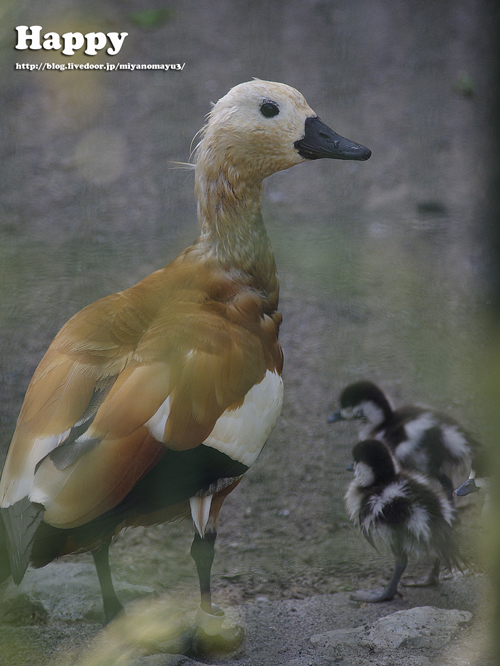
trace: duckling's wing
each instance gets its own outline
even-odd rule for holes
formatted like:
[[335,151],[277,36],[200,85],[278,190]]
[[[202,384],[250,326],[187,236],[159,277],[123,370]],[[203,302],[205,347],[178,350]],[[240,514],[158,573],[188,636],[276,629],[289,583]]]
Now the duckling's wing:
[[462,571],[466,568],[472,569],[470,564],[460,551],[454,527],[443,518],[439,516],[435,518],[432,527],[432,538],[430,542],[431,548],[440,559],[446,568],[450,570],[455,569]]
[[[411,452],[415,441],[418,441],[420,431],[429,426],[429,421],[426,415],[428,411],[420,407],[412,405],[407,405],[399,408],[395,411],[388,424],[382,425],[378,429],[384,440],[390,448],[392,452],[398,456],[398,447],[403,444],[405,449],[409,447]],[[399,449],[399,455],[403,455],[403,449]]]
[[405,531],[412,510],[411,501],[406,495],[406,489],[400,480],[395,480],[382,489],[366,496],[359,512],[359,522],[363,534],[372,547],[378,550],[375,543],[375,537],[387,542],[392,549],[400,541]]

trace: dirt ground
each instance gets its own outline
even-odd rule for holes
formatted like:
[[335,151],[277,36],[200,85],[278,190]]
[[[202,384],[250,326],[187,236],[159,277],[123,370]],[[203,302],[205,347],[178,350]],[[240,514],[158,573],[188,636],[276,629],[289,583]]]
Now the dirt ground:
[[[29,378],[58,328],[86,303],[127,286],[169,261],[197,235],[192,174],[170,168],[170,161],[188,161],[192,139],[213,102],[235,84],[256,77],[286,82],[298,88],[322,119],[340,133],[373,149],[369,163],[311,163],[274,175],[266,184],[264,213],[280,273],[285,392],[284,411],[264,451],[223,508],[213,574],[214,599],[221,606],[234,608],[247,627],[247,641],[233,661],[242,665],[349,663],[312,649],[309,637],[330,629],[364,624],[398,609],[430,605],[474,612],[473,635],[484,634],[483,576],[463,576],[447,579],[440,590],[410,590],[394,602],[367,608],[349,600],[349,590],[381,584],[390,574],[392,560],[385,551],[375,552],[348,522],[342,499],[351,474],[346,470],[357,433],[353,424],[328,425],[326,419],[343,385],[360,378],[371,378],[388,391],[396,403],[419,402],[450,412],[486,443],[493,438],[485,411],[487,237],[484,230],[491,123],[491,20],[495,4],[484,0],[389,3],[383,0],[329,0],[200,3],[123,0],[84,3],[68,0],[4,2],[1,35],[2,109],[0,231],[0,437],[4,456]],[[111,550],[111,565],[116,580],[155,591],[172,604],[197,604],[197,579],[189,556],[192,528],[188,523],[129,531],[118,538]],[[15,63],[68,62],[55,52],[15,52],[13,27],[24,24],[59,31],[129,31],[118,60],[124,63],[186,63],[182,71],[75,72],[15,70]],[[99,631],[99,596],[95,593],[88,613],[75,618],[36,616],[28,628],[13,625],[6,630],[13,655],[0,664],[49,664],[69,645],[84,645]],[[460,540],[477,573],[485,571],[479,498],[460,506]],[[487,663],[480,652],[449,657],[451,665]],[[91,564],[89,555],[65,558],[69,564]],[[421,574],[427,563],[411,563],[408,576]],[[413,666],[413,660],[401,649],[396,662]],[[116,58],[96,56],[98,62],[117,62]]]

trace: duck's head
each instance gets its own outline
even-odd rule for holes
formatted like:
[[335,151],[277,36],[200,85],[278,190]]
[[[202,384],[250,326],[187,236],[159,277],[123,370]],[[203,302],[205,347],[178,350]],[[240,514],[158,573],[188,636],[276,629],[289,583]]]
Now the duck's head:
[[234,87],[214,105],[208,116],[196,154],[196,164],[202,166],[204,171],[223,170],[231,178],[261,181],[271,174],[308,160],[323,158],[350,160],[367,160],[371,154],[370,150],[337,134],[322,122],[297,90],[285,84],[259,80],[253,80]]
[[332,413],[328,418],[328,422],[332,423],[342,420],[362,419],[374,426],[380,425],[391,416],[393,410],[387,398],[381,389],[372,382],[366,380],[362,380],[349,385],[343,390],[340,396],[340,408]]
[[378,440],[373,439],[360,441],[353,449],[354,469],[355,479],[359,486],[364,487],[368,487],[375,484],[382,484],[391,482],[399,470],[396,462],[386,445]]

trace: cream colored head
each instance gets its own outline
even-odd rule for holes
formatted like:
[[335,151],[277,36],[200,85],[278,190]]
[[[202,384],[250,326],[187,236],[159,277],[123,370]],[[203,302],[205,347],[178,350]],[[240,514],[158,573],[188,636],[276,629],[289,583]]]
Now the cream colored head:
[[242,268],[253,274],[258,272],[275,273],[275,265],[260,214],[262,181],[272,174],[305,161],[322,158],[366,160],[371,154],[368,149],[340,136],[323,124],[299,92],[286,84],[257,80],[253,80],[234,87],[214,105],[201,132],[201,139],[195,151],[195,193],[198,205],[198,216],[202,232],[197,247],[202,247],[204,253],[215,254],[220,262]]
[[[196,162],[206,168],[214,167],[226,170],[236,170],[246,178],[262,180],[276,171],[282,170],[304,161],[294,146],[294,142],[304,137],[305,118],[316,116],[300,93],[289,85],[258,80],[253,80],[234,87],[214,105],[208,117],[197,152]],[[266,112],[275,114],[266,116]]]
[[[330,157],[344,159],[368,159],[369,151],[337,135],[322,124],[301,93],[286,84],[259,80],[253,80],[236,86],[217,102],[208,116],[207,122],[202,132],[202,138],[196,152],[196,163],[206,172],[224,170],[231,180],[231,175],[249,182],[262,180],[273,173],[290,167],[309,159],[320,157]],[[316,119],[316,123],[331,134],[328,138],[332,146],[336,139],[349,143],[350,154],[325,150],[320,154],[302,155],[297,144],[306,137],[306,119]]]

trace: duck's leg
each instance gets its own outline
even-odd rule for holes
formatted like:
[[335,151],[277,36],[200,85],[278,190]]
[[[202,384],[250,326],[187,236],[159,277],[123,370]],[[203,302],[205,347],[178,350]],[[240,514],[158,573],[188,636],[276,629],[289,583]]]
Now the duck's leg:
[[115,618],[123,609],[123,607],[115,592],[112,580],[109,562],[109,549],[111,542],[111,537],[102,542],[98,548],[92,551],[92,553],[101,589],[106,624]]
[[396,558],[395,566],[393,574],[389,582],[383,590],[359,590],[351,595],[351,599],[361,601],[373,603],[392,600],[397,595],[401,595],[398,591],[398,583],[407,565],[407,555],[404,553],[400,553]]
[[215,551],[215,543],[217,536],[218,519],[219,513],[225,498],[240,483],[240,478],[237,479],[213,495],[193,496],[190,501],[191,514],[195,528],[195,534],[190,551],[196,565],[199,579],[201,599],[200,607],[203,614],[220,614],[222,609],[212,607],[210,580]]
[[212,607],[210,579],[211,581],[211,570],[214,558],[215,551],[214,547],[217,535],[215,527],[209,526],[202,537],[196,531],[191,547],[190,553],[195,562],[198,574],[200,588],[201,600],[200,606],[203,612],[210,614],[213,612]]
[[191,511],[196,530],[190,551],[196,565],[199,580],[201,601],[197,614],[194,627],[184,633],[180,640],[183,645],[182,652],[189,656],[208,656],[218,653],[225,653],[234,652],[244,639],[244,631],[242,627],[234,626],[222,629],[225,614],[223,610],[212,603],[211,592],[211,572],[215,551],[215,543],[217,535],[218,513],[225,497],[237,484],[239,480],[213,498],[210,496],[191,498]]

